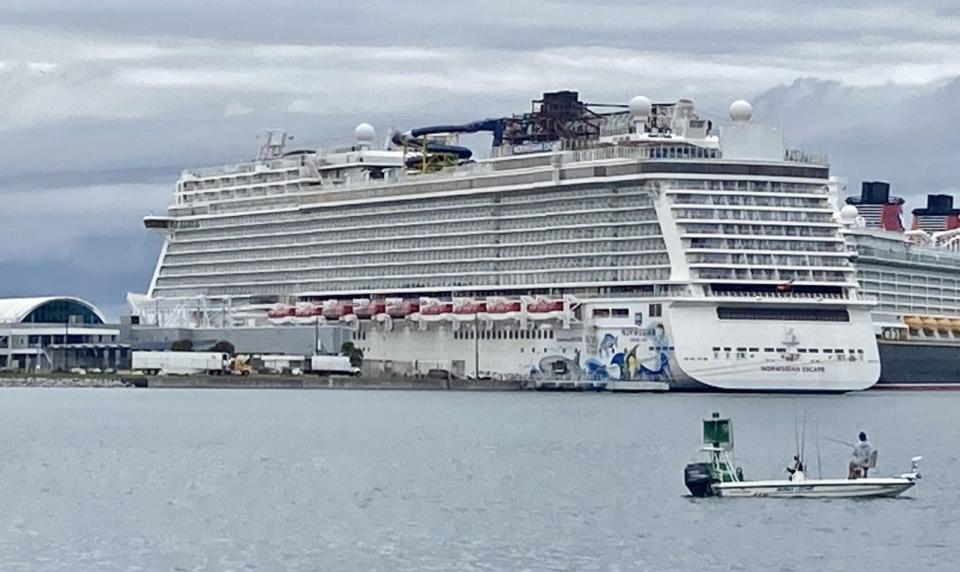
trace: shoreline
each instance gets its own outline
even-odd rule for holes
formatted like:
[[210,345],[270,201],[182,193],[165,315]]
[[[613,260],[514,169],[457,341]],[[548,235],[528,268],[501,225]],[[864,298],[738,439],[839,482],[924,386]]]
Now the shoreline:
[[[251,376],[220,376],[198,375],[173,376],[95,375],[85,376],[49,375],[0,375],[0,388],[132,388],[175,389],[280,389],[303,390],[337,389],[358,390],[386,390],[510,392],[536,390],[523,380],[487,380],[476,382],[466,379],[448,379],[392,377],[296,376],[255,375]],[[960,384],[936,384],[916,383],[894,384],[887,383],[871,386],[864,392],[901,392],[960,391]],[[540,391],[587,391],[587,388],[547,388]],[[674,390],[665,393],[691,393]]]
[[0,376],[0,388],[145,388],[168,389],[344,389],[367,390],[429,390],[474,391],[524,391],[528,387],[522,380],[492,380],[476,382],[463,379],[440,379],[385,377],[371,378],[367,377],[315,376],[215,376],[199,375],[177,376],[47,376],[26,375],[22,376]]

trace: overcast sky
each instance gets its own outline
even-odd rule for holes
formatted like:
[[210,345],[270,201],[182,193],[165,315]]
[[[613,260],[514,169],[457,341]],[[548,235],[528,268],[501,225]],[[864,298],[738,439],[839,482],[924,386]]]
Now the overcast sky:
[[256,137],[265,127],[285,127],[301,146],[319,147],[349,141],[354,123],[369,120],[383,136],[391,125],[404,128],[437,120],[459,121],[526,111],[532,98],[547,90],[575,89],[588,101],[626,101],[639,93],[661,101],[691,96],[705,113],[723,117],[729,101],[741,97],[753,100],[758,120],[784,127],[790,144],[830,154],[834,173],[849,178],[852,190],[863,179],[887,179],[916,205],[927,192],[958,190],[960,177],[955,144],[960,122],[960,3],[943,1],[810,2],[799,0],[730,3],[676,0],[652,5],[634,0],[549,1],[341,1],[56,0],[2,0],[0,14],[0,296],[63,293],[86,297],[116,316],[127,291],[145,291],[159,250],[160,238],[142,231],[141,216],[164,211],[180,168],[248,158],[256,151]]

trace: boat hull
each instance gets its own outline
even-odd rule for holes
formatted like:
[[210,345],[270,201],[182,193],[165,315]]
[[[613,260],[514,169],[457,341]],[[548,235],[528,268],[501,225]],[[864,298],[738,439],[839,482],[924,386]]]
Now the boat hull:
[[819,479],[794,482],[785,480],[726,483],[717,483],[713,485],[714,495],[725,497],[809,498],[863,498],[896,497],[913,487],[916,482],[906,478],[866,478],[853,480],[839,479]]

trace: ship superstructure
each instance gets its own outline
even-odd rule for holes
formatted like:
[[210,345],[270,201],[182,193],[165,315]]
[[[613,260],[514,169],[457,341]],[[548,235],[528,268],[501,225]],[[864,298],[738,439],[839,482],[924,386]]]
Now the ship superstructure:
[[[829,200],[832,181],[824,158],[785,148],[781,132],[751,122],[752,107],[742,100],[731,105],[731,121],[721,127],[699,117],[690,99],[656,105],[640,96],[621,108],[583,104],[575,92],[556,92],[536,101],[529,114],[463,124],[428,127],[392,135],[390,149],[375,149],[373,127],[358,125],[355,146],[331,152],[285,151],[286,135],[272,133],[255,162],[183,172],[167,216],[145,218],[146,225],[163,233],[166,240],[148,294],[135,305],[144,323],[176,320],[186,326],[204,320],[264,321],[275,324],[333,321],[349,324],[368,359],[385,363],[456,363],[467,373],[544,377],[556,376],[620,381],[666,380],[678,387],[707,386],[731,390],[842,391],[867,388],[879,378],[879,356],[869,316],[874,303],[860,296],[854,269]],[[457,141],[458,133],[490,131],[494,144],[489,157],[477,160]]]

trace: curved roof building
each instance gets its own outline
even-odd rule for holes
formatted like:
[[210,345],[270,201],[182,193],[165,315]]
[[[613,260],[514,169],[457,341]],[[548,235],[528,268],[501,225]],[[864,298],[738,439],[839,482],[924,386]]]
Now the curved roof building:
[[95,306],[79,298],[64,296],[48,296],[44,297],[14,298],[0,299],[0,324],[35,323],[61,324],[66,323],[101,324],[105,323],[105,317]]
[[126,356],[125,348],[116,343],[119,332],[118,327],[105,324],[106,319],[102,312],[92,304],[79,298],[68,296],[45,296],[47,297],[0,298],[0,369],[38,370],[59,369],[69,369],[73,367],[108,368],[116,367]]

